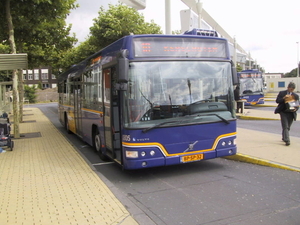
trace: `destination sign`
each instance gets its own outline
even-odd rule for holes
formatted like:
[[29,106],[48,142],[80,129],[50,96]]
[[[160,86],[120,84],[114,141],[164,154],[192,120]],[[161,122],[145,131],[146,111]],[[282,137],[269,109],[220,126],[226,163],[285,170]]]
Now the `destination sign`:
[[189,38],[180,36],[182,37],[141,37],[133,39],[134,43],[134,47],[135,57],[183,57],[210,58],[230,58],[227,54],[227,42],[222,39],[216,39],[194,38]]
[[245,73],[241,73],[239,74],[241,78],[262,78],[262,74],[258,73],[251,73],[243,74]]

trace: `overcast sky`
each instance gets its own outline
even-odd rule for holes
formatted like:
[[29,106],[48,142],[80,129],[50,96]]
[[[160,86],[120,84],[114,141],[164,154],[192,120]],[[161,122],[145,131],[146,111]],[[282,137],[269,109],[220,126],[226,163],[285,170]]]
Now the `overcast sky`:
[[[295,43],[300,41],[300,0],[273,1],[267,0],[253,0],[249,1],[243,0],[201,0],[203,7],[227,32],[231,37],[235,37],[239,45],[250,54],[253,59],[264,68],[266,72],[277,73],[277,72],[286,73],[297,67],[297,58],[299,58],[299,44]],[[80,42],[85,40],[89,33],[89,29],[93,24],[93,19],[98,17],[98,12],[101,5],[107,9],[109,4],[117,4],[119,0],[77,0],[80,7],[72,12],[68,18],[67,22],[72,24],[72,30],[76,35]],[[146,0],[147,5],[145,10],[138,11],[143,14],[147,23],[151,20],[160,25],[163,31],[165,31],[165,9],[163,0]],[[181,30],[180,11],[189,8],[180,0],[171,0],[171,30]]]

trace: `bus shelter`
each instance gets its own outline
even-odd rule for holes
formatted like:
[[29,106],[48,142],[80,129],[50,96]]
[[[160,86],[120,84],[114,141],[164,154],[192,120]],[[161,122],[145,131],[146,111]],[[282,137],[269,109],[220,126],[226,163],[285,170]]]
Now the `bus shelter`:
[[[27,54],[23,53],[21,54],[0,54],[0,71],[4,71],[20,69],[27,69],[28,67],[28,61]],[[6,87],[9,85],[13,86],[13,84],[12,80],[8,82],[0,82],[0,114],[1,116],[4,112],[8,113],[12,111],[12,97],[10,93],[11,90]]]

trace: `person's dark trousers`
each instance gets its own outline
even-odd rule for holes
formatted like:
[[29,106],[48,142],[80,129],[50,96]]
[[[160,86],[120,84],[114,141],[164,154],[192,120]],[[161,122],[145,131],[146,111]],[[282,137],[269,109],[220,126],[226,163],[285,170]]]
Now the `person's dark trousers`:
[[289,133],[291,125],[292,125],[294,117],[293,118],[293,113],[289,113],[281,112],[280,115],[281,119],[282,131],[282,140],[287,143],[288,142],[289,144],[290,140]]
[[239,113],[240,110],[242,114],[243,112],[243,107],[242,109],[243,103],[244,102],[237,102],[237,106],[236,113]]

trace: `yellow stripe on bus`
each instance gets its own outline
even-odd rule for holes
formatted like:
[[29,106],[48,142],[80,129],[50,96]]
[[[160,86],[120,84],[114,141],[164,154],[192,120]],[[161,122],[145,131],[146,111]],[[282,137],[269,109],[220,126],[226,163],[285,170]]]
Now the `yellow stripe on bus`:
[[163,145],[157,142],[141,143],[134,143],[122,142],[122,145],[125,147],[135,147],[133,148],[140,147],[156,147],[160,149],[163,153],[166,156],[170,156],[187,155],[197,153],[206,152],[210,151],[215,150],[216,147],[219,141],[224,138],[236,136],[237,133],[235,132],[231,132],[233,133],[224,134],[217,137],[213,144],[212,148],[208,149],[200,150],[185,152],[181,153],[169,154]]
[[[103,112],[102,111],[94,110],[86,108],[81,108],[81,110],[90,112],[103,114]],[[74,106],[70,105],[60,105],[64,107],[74,108]]]

